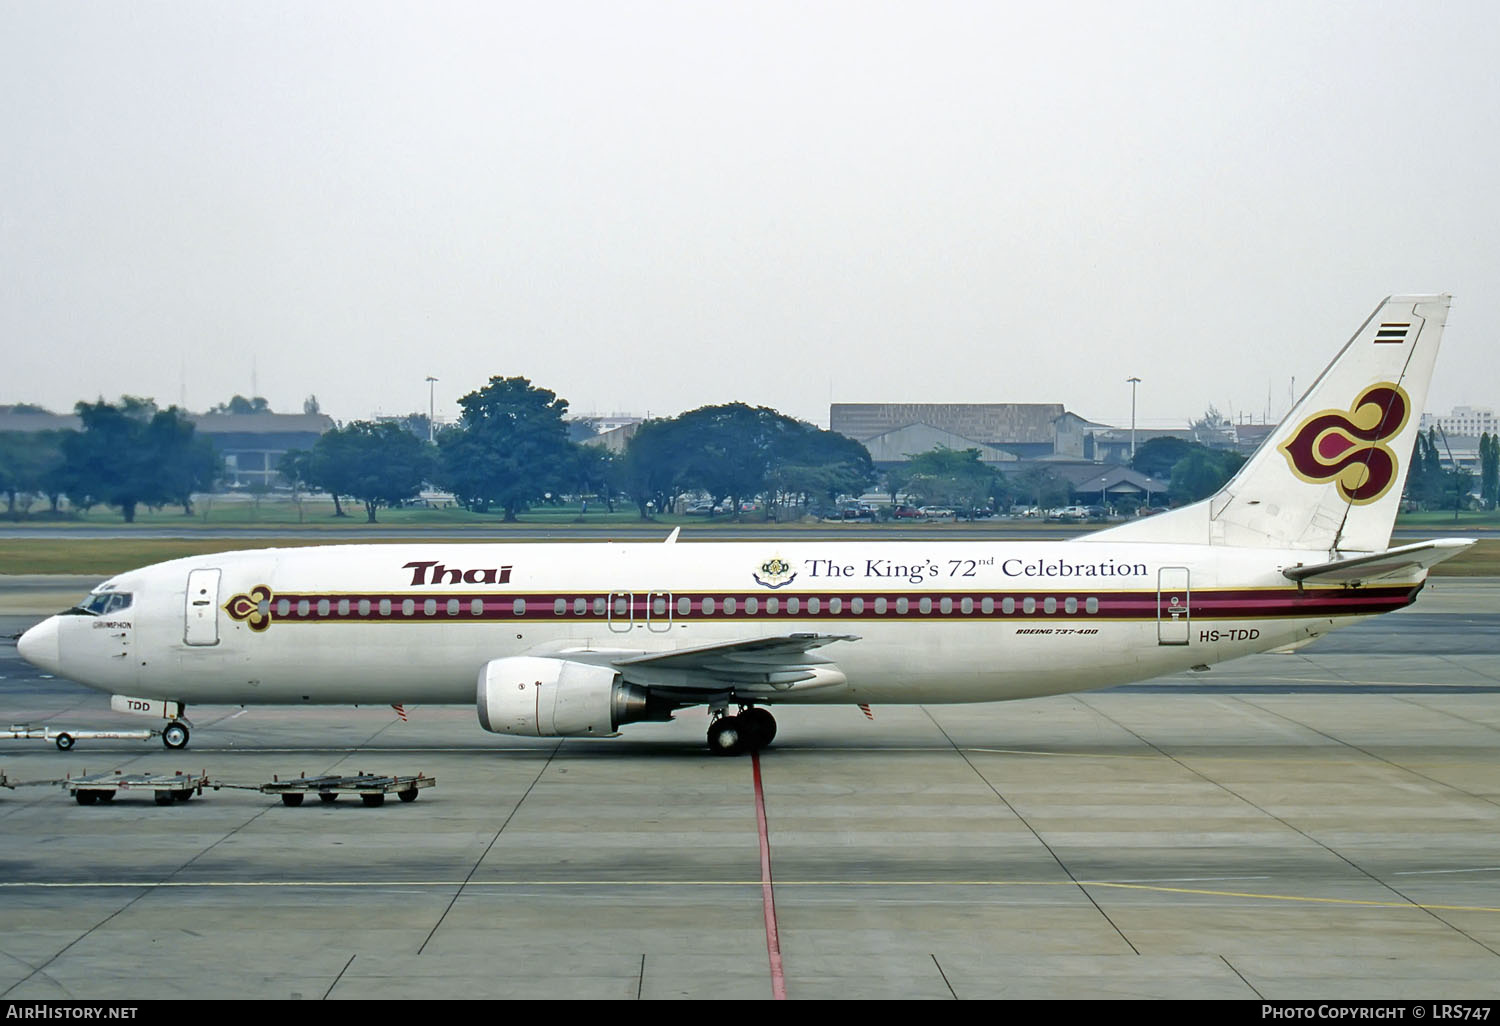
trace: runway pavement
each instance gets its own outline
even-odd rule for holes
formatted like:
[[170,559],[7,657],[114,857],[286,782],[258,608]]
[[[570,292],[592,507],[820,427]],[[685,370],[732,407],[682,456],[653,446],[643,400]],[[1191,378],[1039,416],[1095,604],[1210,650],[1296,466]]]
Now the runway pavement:
[[[877,998],[1491,999],[1500,993],[1500,580],[1440,580],[1411,609],[1344,630],[1290,656],[1264,656],[1125,689],[985,706],[841,708],[782,710],[777,744],[757,762],[706,754],[701,710],[606,741],[526,741],[484,733],[470,708],[352,709],[195,708],[192,747],[170,754],[158,742],[82,741],[66,754],[41,741],[0,741],[0,768],[13,784],[105,770],[206,772],[215,781],[252,784],[306,772],[429,773],[438,781],[414,803],[284,805],[254,790],[219,790],[166,808],[132,795],[86,808],[46,782],[0,792],[0,998],[772,998]],[[11,637],[77,583],[0,591],[0,721],[100,727],[142,725],[109,712],[107,696],[37,674],[18,660]]]

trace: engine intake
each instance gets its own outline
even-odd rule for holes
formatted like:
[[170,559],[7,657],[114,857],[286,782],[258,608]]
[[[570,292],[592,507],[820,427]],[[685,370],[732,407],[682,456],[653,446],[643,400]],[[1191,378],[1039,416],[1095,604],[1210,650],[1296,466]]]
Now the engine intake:
[[645,688],[622,682],[615,668],[571,660],[524,656],[491,660],[480,671],[477,686],[477,711],[481,726],[491,732],[532,736],[606,736],[614,734],[620,725],[647,719],[671,719],[670,714],[656,707]]

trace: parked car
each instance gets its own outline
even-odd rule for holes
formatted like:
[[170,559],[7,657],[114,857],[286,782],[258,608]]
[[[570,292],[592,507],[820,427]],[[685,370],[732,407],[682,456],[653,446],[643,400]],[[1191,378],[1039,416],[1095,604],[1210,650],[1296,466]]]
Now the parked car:
[[956,515],[954,510],[950,508],[937,506],[925,506],[920,508],[920,513],[925,517],[930,519],[945,518],[952,518]]
[[895,519],[916,519],[925,516],[919,508],[904,505],[900,505],[895,507],[892,514]]

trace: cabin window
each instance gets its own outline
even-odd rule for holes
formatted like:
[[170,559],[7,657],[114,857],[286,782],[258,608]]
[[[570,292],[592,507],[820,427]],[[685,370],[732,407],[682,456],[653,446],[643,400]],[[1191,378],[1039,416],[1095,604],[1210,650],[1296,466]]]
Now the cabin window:
[[908,613],[909,609],[909,601],[907,597],[903,596],[896,599],[896,611],[898,615],[904,615]]
[[700,607],[702,614],[707,615],[713,615],[715,611],[715,600],[711,597],[706,597],[701,600]]
[[567,602],[565,598],[558,597],[554,600],[553,609],[554,615],[561,616],[565,614],[567,609]]
[[974,600],[970,597],[966,597],[961,600],[960,609],[963,614],[971,614],[974,610]]
[[692,605],[691,599],[686,597],[679,597],[677,604],[677,612],[679,616],[686,616],[690,614]]
[[478,617],[483,615],[484,611],[484,604],[482,599],[476,598],[471,600],[470,607],[471,615]]
[[512,605],[513,615],[518,616],[524,616],[526,612],[526,603],[524,599],[518,598],[514,600]]
[[601,596],[594,599],[593,604],[594,615],[600,617],[606,615],[607,605],[607,600]]
[[617,596],[614,600],[613,616],[624,618],[629,614],[628,601],[624,596]]
[[320,617],[326,617],[329,613],[331,608],[329,599],[324,598],[317,601],[317,612]]
[[401,615],[404,617],[410,617],[414,615],[415,611],[415,600],[409,598],[403,600],[401,606]]
[[817,597],[810,597],[808,600],[808,611],[809,615],[818,615],[821,611],[821,600]]
[[357,604],[357,611],[359,616],[364,617],[369,617],[371,610],[371,604],[370,600],[366,598],[361,598]]
[[277,606],[277,615],[284,617],[289,615],[291,611],[291,605],[290,600],[283,598],[278,601]]
[[652,606],[652,611],[654,616],[664,616],[667,612],[667,599],[663,596],[657,596],[653,599]]
[[383,617],[387,617],[391,615],[392,609],[392,601],[388,598],[384,598],[379,601],[379,615]]
[[884,596],[875,598],[874,605],[874,610],[877,615],[886,615],[888,602]]
[[737,603],[736,599],[732,597],[724,598],[724,611],[726,615],[732,615],[736,613],[737,609]]
[[1085,609],[1087,613],[1094,614],[1098,612],[1099,606],[1099,601],[1097,597],[1087,597],[1085,604]]
[[839,597],[832,597],[829,601],[829,613],[835,615],[839,615],[842,611],[843,600]]
[[309,615],[311,605],[309,600],[305,599],[300,599],[297,604],[297,615],[300,617],[305,617]]
[[1056,613],[1058,605],[1056,597],[1052,596],[1047,596],[1044,601],[1044,611],[1047,615]]
[[1022,608],[1024,613],[1029,614],[1035,613],[1037,604],[1035,597],[1028,596],[1023,599]]
[[341,598],[338,602],[337,610],[340,617],[348,616],[350,612],[350,600],[346,598]]
[[767,599],[767,612],[772,615],[778,614],[780,609],[780,600],[776,597],[771,597]]
[[1069,614],[1076,614],[1078,610],[1078,601],[1076,597],[1070,596],[1065,599],[1064,606],[1065,612]]
[[995,607],[995,602],[993,596],[985,596],[981,601],[980,608],[982,613],[988,615],[993,614]]
[[448,616],[459,616],[461,609],[461,605],[460,600],[455,598],[448,600],[446,606],[446,611]]
[[924,596],[919,601],[919,611],[923,614],[931,614],[933,607],[932,598]]
[[850,604],[851,613],[855,615],[861,615],[864,611],[864,599],[861,597],[853,597]]
[[953,601],[951,597],[944,596],[940,601],[940,612],[945,615],[953,613]]
[[434,616],[437,612],[437,600],[432,598],[424,600],[423,607],[424,616]]
[[756,615],[759,611],[759,599],[755,597],[748,597],[745,601],[745,610],[748,615]]
[[800,613],[800,599],[796,597],[789,597],[787,600],[787,610],[789,614],[796,615]]

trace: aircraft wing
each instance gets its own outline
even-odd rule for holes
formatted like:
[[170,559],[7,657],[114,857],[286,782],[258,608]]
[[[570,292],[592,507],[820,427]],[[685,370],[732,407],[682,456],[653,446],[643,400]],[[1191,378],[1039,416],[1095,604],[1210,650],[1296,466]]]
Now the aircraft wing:
[[1458,555],[1474,544],[1474,539],[1449,538],[1417,543],[1371,554],[1316,564],[1287,567],[1282,570],[1283,576],[1300,583],[1313,580],[1319,583],[1339,583],[1357,585],[1419,569],[1425,569]]
[[813,650],[838,641],[858,641],[857,635],[796,633],[615,658],[610,660],[626,681],[655,689],[707,694],[727,691],[772,693],[795,688],[824,687],[846,683],[844,676],[829,659],[811,654]]

